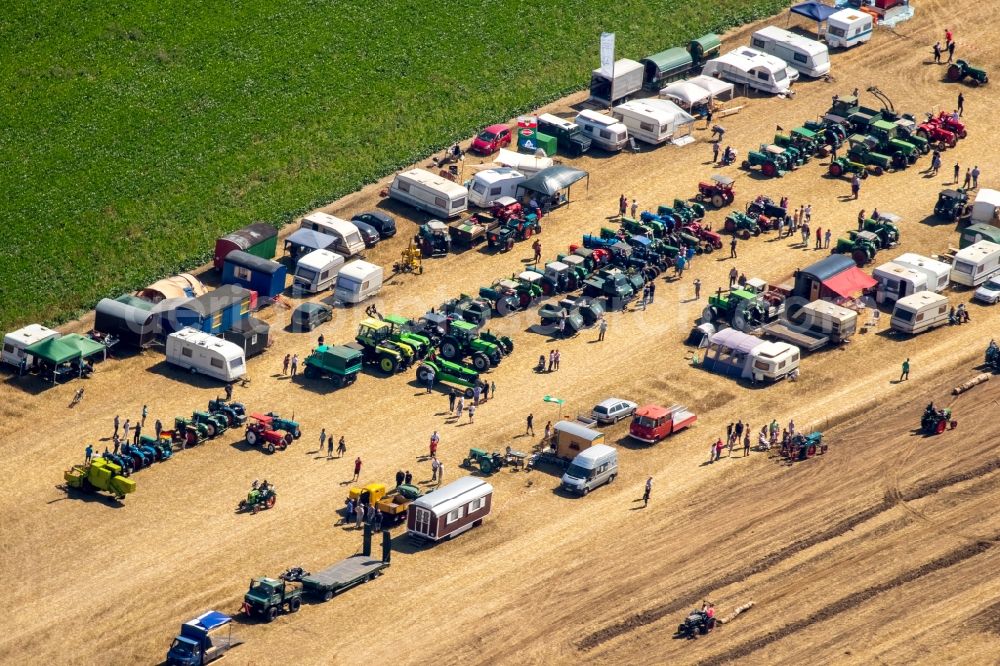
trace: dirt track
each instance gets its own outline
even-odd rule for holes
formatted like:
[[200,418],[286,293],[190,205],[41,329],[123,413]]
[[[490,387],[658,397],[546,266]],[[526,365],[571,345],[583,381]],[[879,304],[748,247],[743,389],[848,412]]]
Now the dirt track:
[[[235,395],[253,409],[294,413],[307,434],[288,451],[271,456],[243,448],[233,433],[135,476],[140,489],[121,509],[101,499],[68,499],[56,486],[63,468],[82,458],[85,443],[110,436],[113,414],[135,417],[147,401],[152,422],[199,409],[220,391],[167,368],[158,351],[104,364],[88,383],[83,404],[66,409],[76,385],[22,388],[13,380],[0,388],[9,416],[0,426],[8,498],[0,512],[0,571],[30,580],[9,590],[7,629],[0,641],[0,662],[148,662],[161,659],[179,623],[211,607],[235,612],[248,578],[300,564],[316,570],[356,550],[360,536],[332,526],[347,490],[354,455],[364,458],[363,482],[388,481],[399,467],[429,480],[429,464],[418,461],[433,429],[440,429],[447,479],[454,479],[468,447],[530,449],[534,439],[521,437],[525,414],[534,411],[537,430],[560,413],[540,399],[548,393],[568,400],[561,413],[571,415],[607,395],[690,406],[700,415],[697,427],[650,450],[621,440],[622,473],[615,485],[577,501],[553,493],[557,479],[543,472],[495,474],[494,512],[483,527],[432,549],[398,551],[386,576],[323,606],[310,606],[273,624],[240,627],[247,644],[229,655],[232,663],[347,663],[365,659],[412,663],[438,656],[455,663],[638,662],[792,661],[808,649],[815,663],[994,662],[1000,649],[999,582],[985,574],[998,567],[998,435],[993,418],[1000,385],[994,380],[953,401],[960,429],[931,440],[911,434],[928,399],[949,404],[948,389],[971,374],[997,322],[997,312],[972,304],[972,324],[904,340],[868,332],[841,349],[806,356],[800,381],[754,390],[689,367],[682,341],[704,303],[690,302],[694,276],[710,291],[724,283],[733,261],[714,255],[697,259],[682,281],[663,281],[649,310],[611,315],[607,341],[597,344],[594,330],[560,343],[526,331],[534,317],[499,319],[492,328],[515,336],[516,354],[491,374],[499,393],[477,413],[475,425],[444,420],[445,396],[425,396],[405,377],[364,376],[348,391],[324,391],[275,376],[284,353],[306,353],[314,337],[283,332],[287,312],[266,313],[279,332],[273,349],[250,365],[252,384]],[[944,155],[944,169],[935,179],[918,172],[928,165],[864,181],[860,206],[895,212],[904,218],[900,251],[933,253],[957,242],[952,227],[925,221],[955,161],[983,169],[982,185],[996,187],[999,166],[990,87],[976,89],[939,82],[943,69],[924,63],[951,13],[939,2],[920,2],[917,18],[853,51],[833,56],[834,83],[800,82],[795,100],[752,98],[741,113],[723,121],[741,154],[768,138],[776,124],[787,128],[826,109],[833,94],[878,84],[902,110],[952,109],[959,89],[965,91],[970,138]],[[589,190],[573,188],[574,202],[547,218],[542,241],[546,258],[605,224],[622,191],[645,208],[693,194],[696,182],[710,173],[708,144],[578,160],[591,174]],[[379,310],[417,315],[430,306],[513,272],[531,252],[523,243],[506,256],[470,252],[430,262],[423,276],[398,278],[379,298]],[[787,468],[760,454],[704,466],[708,445],[732,419],[749,419],[756,428],[771,419],[824,429],[833,449],[825,458]],[[732,168],[740,206],[759,192],[814,205],[813,224],[841,233],[852,227],[860,204],[840,200],[849,184],[821,177],[823,167],[815,162],[780,180],[762,181]],[[739,270],[777,282],[825,254],[769,237],[740,243]],[[752,598],[753,610],[707,639],[687,643],[668,639],[685,612],[707,596],[723,614]],[[964,0],[968,13],[954,28],[961,56],[1000,72],[1000,50],[987,43],[988,10]],[[255,516],[235,516],[231,510],[253,478],[268,478],[280,491],[277,509]],[[327,461],[315,452],[320,427],[348,439],[348,460]],[[360,311],[339,311],[338,320],[321,330],[330,341],[352,338]],[[562,370],[542,376],[529,371],[538,355],[556,346],[562,351]],[[413,228],[402,219],[400,235],[372,255],[390,266]],[[377,186],[329,208],[351,213],[376,204]],[[634,503],[648,474],[656,479],[649,509]],[[892,384],[906,356],[914,363],[911,382]],[[727,45],[745,42],[749,28],[729,37]],[[608,432],[612,442],[627,432],[622,423]],[[953,303],[969,300],[968,291],[949,293]]]

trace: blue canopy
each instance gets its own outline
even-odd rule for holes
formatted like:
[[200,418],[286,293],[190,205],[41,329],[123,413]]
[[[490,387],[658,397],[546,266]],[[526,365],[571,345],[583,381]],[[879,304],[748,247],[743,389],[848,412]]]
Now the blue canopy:
[[205,630],[210,631],[231,621],[231,617],[217,611],[209,611],[189,622],[189,624],[197,625],[203,627]]
[[816,1],[809,1],[791,7],[790,11],[795,14],[798,14],[814,21],[821,22],[825,21],[833,14],[840,10],[836,8]]

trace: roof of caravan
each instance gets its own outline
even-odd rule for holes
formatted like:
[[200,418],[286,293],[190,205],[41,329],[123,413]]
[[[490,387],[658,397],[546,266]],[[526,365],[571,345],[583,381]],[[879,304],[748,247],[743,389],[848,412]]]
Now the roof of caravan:
[[804,274],[809,275],[823,281],[851,267],[856,266],[853,260],[849,255],[836,254],[832,254],[812,264],[801,271]]
[[[826,15],[826,19],[829,23],[830,20],[839,21],[845,23],[851,23],[866,18],[871,19],[871,15],[855,9],[848,8],[833,12]],[[819,5],[820,3],[814,2],[804,4]]]
[[531,169],[537,171],[552,166],[554,162],[551,157],[539,157],[520,153],[503,148],[502,147],[494,161],[494,163],[515,168],[520,170]]
[[396,176],[396,180],[405,179],[430,187],[432,187],[450,195],[467,195],[467,189],[463,186],[437,175],[423,169],[413,169],[401,173]]
[[345,265],[340,271],[339,275],[346,277],[358,279],[364,279],[377,272],[383,271],[380,266],[361,260],[355,260]]
[[987,188],[983,188],[978,191],[973,204],[986,203],[996,207],[996,206],[1000,206],[1000,191]]
[[585,109],[578,113],[577,118],[582,118],[600,124],[609,126],[621,125],[620,121],[608,115],[589,109]]
[[443,487],[434,490],[413,501],[411,506],[425,508],[439,515],[447,513],[453,509],[473,499],[492,493],[493,487],[482,479],[471,476],[464,476]]
[[733,65],[745,71],[758,67],[762,67],[772,72],[782,71],[787,67],[787,63],[779,59],[752,48],[746,47],[740,47],[716,58],[711,62],[715,61]]
[[511,167],[495,167],[476,173],[474,179],[483,181],[485,183],[490,184],[502,181],[525,177],[524,174]]
[[923,274],[908,266],[902,265],[891,261],[874,268],[873,275],[890,274],[911,279],[922,277]]
[[799,348],[792,344],[782,341],[763,341],[763,343],[753,348],[757,356],[768,358],[774,358],[790,352],[798,352]]
[[331,246],[335,244],[336,240],[333,236],[309,229],[300,228],[289,235],[285,240],[285,244],[291,244],[314,249],[323,249]]
[[241,250],[234,250],[226,255],[224,262],[247,268],[251,270],[269,274],[274,274],[282,269],[283,265],[278,262],[269,259],[265,259],[248,253]]
[[944,303],[948,302],[946,297],[931,291],[926,290],[917,292],[901,298],[896,301],[897,308],[901,307],[907,310],[918,311],[922,306]]
[[907,252],[893,259],[892,261],[905,266],[919,266],[945,273],[950,269],[950,264],[942,261],[911,252]]
[[666,99],[650,98],[639,100],[632,100],[614,107],[615,110],[622,109],[630,109],[654,118],[663,123],[670,123],[679,121],[681,124],[694,122],[694,118],[675,103]]
[[5,339],[10,339],[28,345],[59,335],[60,334],[56,331],[39,324],[31,324],[17,330],[6,334]]
[[590,428],[580,423],[572,421],[561,420],[556,423],[554,427],[555,431],[561,432],[565,432],[576,437],[589,441],[593,441],[603,437],[605,433]]
[[343,264],[344,260],[343,256],[328,250],[322,249],[317,249],[306,254],[300,258],[297,265],[307,268],[319,269],[324,268],[331,263]]
[[759,338],[731,328],[727,328],[717,332],[710,337],[709,343],[713,345],[720,345],[734,350],[740,353],[748,353],[765,342]]
[[805,51],[810,54],[815,54],[829,51],[827,46],[817,41],[792,32],[776,26],[767,26],[754,32],[753,34],[780,41]]
[[857,313],[855,311],[825,300],[818,299],[802,307],[802,309],[831,315],[841,318],[848,318],[852,316],[856,317]]
[[176,338],[207,349],[215,349],[228,356],[243,356],[242,350],[238,345],[211,334],[190,327],[189,326],[167,336],[170,338]]
[[955,255],[955,260],[969,260],[974,261],[979,260],[999,250],[1000,250],[1000,244],[985,240],[981,240],[965,248],[959,250]]

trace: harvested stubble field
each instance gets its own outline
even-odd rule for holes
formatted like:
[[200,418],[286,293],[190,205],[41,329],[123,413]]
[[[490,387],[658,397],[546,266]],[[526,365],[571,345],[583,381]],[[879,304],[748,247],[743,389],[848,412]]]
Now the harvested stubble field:
[[[621,475],[615,484],[576,501],[553,492],[557,479],[543,471],[494,474],[494,512],[482,527],[433,548],[400,547],[386,576],[325,605],[311,605],[272,624],[239,627],[247,642],[227,657],[232,663],[351,663],[361,661],[480,663],[793,663],[808,653],[810,663],[995,663],[1000,647],[997,518],[1000,439],[995,416],[1000,386],[993,380],[955,399],[949,389],[971,375],[996,327],[996,311],[972,304],[972,323],[907,339],[871,332],[855,336],[850,345],[805,357],[800,381],[755,390],[690,367],[681,341],[703,305],[692,301],[691,279],[700,276],[707,292],[724,283],[730,266],[776,281],[826,254],[764,236],[741,244],[736,263],[717,255],[697,259],[682,281],[662,281],[649,310],[611,315],[607,340],[597,344],[594,330],[558,343],[527,331],[531,317],[496,320],[494,330],[515,335],[516,353],[491,374],[498,391],[469,424],[446,421],[444,394],[424,395],[408,377],[364,377],[345,391],[324,390],[275,376],[285,353],[305,353],[314,337],[279,333],[273,349],[250,365],[253,382],[235,394],[252,408],[294,413],[308,431],[294,447],[273,456],[245,449],[232,434],[135,476],[140,488],[121,509],[103,500],[68,499],[56,488],[61,468],[81,458],[85,442],[110,436],[114,413],[135,417],[145,401],[156,419],[192,411],[219,391],[166,368],[158,351],[104,364],[89,382],[83,404],[66,409],[76,385],[23,390],[13,379],[1,389],[8,417],[0,424],[0,449],[7,481],[0,572],[21,576],[30,567],[30,583],[9,590],[7,631],[0,640],[0,662],[149,662],[161,658],[178,623],[208,608],[235,611],[248,578],[298,564],[316,570],[356,550],[360,536],[333,526],[345,495],[355,454],[364,458],[363,482],[389,481],[398,468],[410,469],[422,483],[431,476],[423,455],[431,430],[440,430],[446,479],[454,479],[468,447],[530,449],[535,439],[521,436],[525,414],[534,411],[536,428],[614,394],[644,402],[685,403],[700,415],[696,427],[650,449],[625,441],[626,424],[609,428],[609,441],[621,443]],[[924,63],[946,20],[966,56],[994,71],[1000,67],[1000,50],[990,42],[988,9],[962,1],[963,21],[953,23],[955,3],[920,3],[917,18],[834,60],[835,83],[803,82],[794,100],[752,98],[739,115],[726,119],[727,136],[742,152],[784,125],[817,115],[835,93],[876,83],[906,110],[951,109],[959,88],[940,82],[943,69]],[[901,251],[932,253],[956,242],[953,228],[925,220],[954,163],[980,165],[988,187],[1000,170],[990,88],[964,89],[971,137],[946,154],[943,175],[929,178],[918,168],[865,181],[860,203],[841,201],[848,183],[823,178],[816,162],[780,180],[762,181],[735,170],[739,206],[760,192],[813,204],[814,224],[842,233],[852,227],[859,206],[896,212],[904,218]],[[592,173],[589,190],[574,190],[575,201],[547,218],[542,241],[546,257],[606,223],[622,191],[645,207],[693,193],[697,180],[709,173],[707,143],[577,161]],[[418,314],[431,305],[515,270],[531,251],[522,244],[506,256],[467,252],[429,263],[425,275],[395,278],[378,299],[380,311]],[[824,430],[832,448],[827,456],[789,467],[760,453],[706,465],[708,445],[737,417],[759,426],[772,418]],[[706,639],[690,642],[669,639],[685,612],[708,597],[723,614],[752,599],[755,608]],[[280,491],[276,509],[254,516],[231,514],[252,478],[268,478]],[[934,439],[913,434],[927,401],[952,405],[960,427]],[[348,459],[328,461],[315,450],[319,428],[347,436]],[[375,205],[381,183],[327,208],[344,214]],[[351,338],[360,314],[352,309],[321,330],[330,341]],[[562,350],[562,370],[543,376],[530,372],[536,358],[555,346]],[[401,235],[372,254],[381,263],[392,263],[413,227],[404,221]],[[655,477],[652,503],[644,510],[636,502],[648,474]],[[910,382],[893,383],[905,356],[913,363]],[[540,401],[546,393],[568,399],[562,410]],[[749,28],[727,36],[727,45],[745,42]],[[968,301],[970,291],[950,292],[952,303]],[[278,329],[288,313],[266,313]],[[550,107],[564,112],[579,96]]]
[[783,0],[719,0],[710,4],[626,0],[616,6],[617,25],[608,26],[606,5],[592,1],[542,2],[282,2],[279,8],[259,0],[194,7],[189,2],[142,0],[108,7],[85,4],[14,2],[0,20],[0,181],[4,195],[0,208],[10,239],[0,253],[0,330],[28,321],[65,321],[106,295],[142,287],[160,276],[205,262],[216,237],[254,221],[285,222],[300,213],[337,198],[482,126],[582,87],[597,53],[597,34],[603,29],[619,30],[619,54],[636,58],[700,35],[762,17],[788,4]]

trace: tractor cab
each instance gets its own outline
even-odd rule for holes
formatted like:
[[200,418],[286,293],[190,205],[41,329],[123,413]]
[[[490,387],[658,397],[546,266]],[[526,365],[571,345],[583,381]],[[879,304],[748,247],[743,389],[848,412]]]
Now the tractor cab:
[[464,320],[480,326],[485,324],[492,314],[492,304],[485,299],[476,298],[463,294],[458,298],[449,300],[442,304],[440,309],[450,317]]
[[553,293],[565,291],[569,290],[573,275],[570,266],[563,262],[559,261],[552,261],[545,265],[540,285],[544,294],[548,295]]
[[578,280],[584,279],[589,273],[585,258],[576,254],[561,256],[560,261],[569,267],[572,272],[576,275]]
[[833,123],[846,123],[850,117],[858,111],[860,107],[857,96],[835,96],[833,100],[832,105],[823,118],[825,121]]
[[447,333],[449,326],[449,319],[446,315],[436,312],[428,312],[420,318],[416,325],[416,329],[423,334],[428,336],[433,340],[437,340]]
[[431,220],[420,226],[416,239],[422,250],[425,256],[441,256],[447,254],[451,248],[451,238],[449,230],[446,224],[438,220]]
[[349,489],[348,498],[365,505],[373,505],[383,498],[386,493],[386,486],[382,483],[372,483],[362,487],[353,487]]
[[940,192],[934,210],[935,216],[947,220],[954,220],[961,217],[967,212],[968,204],[968,195],[964,189],[945,189]]
[[391,325],[387,322],[371,318],[362,321],[358,328],[357,338],[364,338],[374,344],[378,344],[388,340],[392,331]]
[[733,186],[735,181],[729,177],[716,174],[711,177],[709,181],[700,181],[698,187],[698,201],[709,201],[717,208],[721,208],[732,203],[735,197]]
[[915,120],[912,116],[905,114],[893,122],[896,127],[896,136],[903,140],[912,144],[918,149],[921,154],[927,154],[930,150],[928,138],[921,135],[919,131],[919,127]]
[[805,127],[796,127],[791,130],[789,136],[794,145],[803,149],[810,154],[815,153],[820,143],[820,138],[816,132]]

